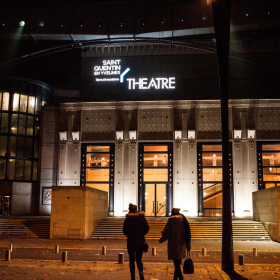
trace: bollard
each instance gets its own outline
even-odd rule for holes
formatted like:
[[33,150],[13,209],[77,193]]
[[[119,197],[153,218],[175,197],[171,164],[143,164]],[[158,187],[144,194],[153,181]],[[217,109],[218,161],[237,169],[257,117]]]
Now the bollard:
[[239,256],[239,265],[244,265],[244,256],[245,255],[241,254]]
[[257,256],[257,248],[253,248],[253,256]]
[[67,251],[64,251],[62,254],[62,262],[67,262]]
[[124,254],[123,253],[119,253],[118,258],[118,262],[119,264],[123,264],[124,262]]
[[156,252],[156,247],[152,247],[152,256],[156,256],[157,255]]
[[10,249],[9,249],[12,253],[13,249],[13,244],[10,244]]
[[106,255],[106,246],[103,246],[102,249],[102,255]]
[[207,251],[206,248],[202,248],[202,256],[206,256],[207,255]]
[[57,254],[59,253],[59,245],[56,245],[55,248],[56,255]]
[[11,251],[9,250],[6,251],[6,255],[5,259],[6,261],[10,261],[11,259]]

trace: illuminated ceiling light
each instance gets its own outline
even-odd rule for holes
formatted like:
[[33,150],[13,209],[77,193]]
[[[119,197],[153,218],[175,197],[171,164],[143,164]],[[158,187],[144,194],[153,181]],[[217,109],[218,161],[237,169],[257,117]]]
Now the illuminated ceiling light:
[[160,20],[161,24],[164,24],[165,22],[165,18],[161,18]]
[[5,26],[5,22],[1,22],[1,26]]
[[103,25],[99,22],[97,24],[98,29],[99,28]]
[[83,27],[83,23],[81,21],[79,24],[80,27]]
[[24,25],[25,27],[25,21],[20,21],[19,26],[23,27]]
[[249,15],[248,11],[247,13],[246,11],[245,16],[248,17]]
[[185,20],[185,17],[183,17],[179,20],[182,22],[186,21]]
[[41,27],[43,27],[45,23],[42,21],[39,23],[40,28]]
[[122,28],[124,25],[124,23],[119,23],[120,27]]
[[271,15],[272,13],[272,11],[271,10],[267,10],[267,15]]
[[146,21],[142,21],[141,24],[143,26],[147,25],[146,24]]
[[202,18],[204,21],[207,20],[207,16],[205,14]]
[[62,21],[60,24],[60,27],[64,27],[64,23]]

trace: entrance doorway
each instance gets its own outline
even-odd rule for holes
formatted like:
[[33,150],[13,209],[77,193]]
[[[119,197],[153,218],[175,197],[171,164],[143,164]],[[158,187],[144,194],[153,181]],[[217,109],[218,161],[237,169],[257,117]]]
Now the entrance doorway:
[[145,214],[148,216],[153,216],[157,217],[166,216],[166,184],[152,184],[148,183],[150,184],[145,184]]

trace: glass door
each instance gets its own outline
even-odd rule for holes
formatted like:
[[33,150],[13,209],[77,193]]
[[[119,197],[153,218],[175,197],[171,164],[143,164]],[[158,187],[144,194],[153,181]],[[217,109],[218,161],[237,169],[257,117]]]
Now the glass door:
[[166,184],[145,184],[145,214],[148,216],[155,216],[157,217],[166,216]]

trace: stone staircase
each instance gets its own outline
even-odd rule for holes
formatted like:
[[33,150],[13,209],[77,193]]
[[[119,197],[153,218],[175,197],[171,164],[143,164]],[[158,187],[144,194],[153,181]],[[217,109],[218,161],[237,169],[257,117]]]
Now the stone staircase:
[[[233,239],[236,241],[243,241],[247,240],[254,241],[267,241],[272,239],[264,227],[262,223],[249,220],[237,220],[233,222]],[[222,240],[222,221],[189,221],[192,236],[192,240]],[[97,239],[125,239],[126,237],[122,234],[123,220],[118,220],[109,219],[100,221],[97,227],[90,238]],[[161,236],[161,232],[164,228],[166,221],[148,221],[150,228],[150,230],[146,236],[146,239],[159,239]]]
[[50,236],[50,220],[48,219],[42,219],[38,218],[30,219],[22,219],[18,218],[16,219],[10,218],[8,219],[0,219],[0,238],[10,237],[31,238],[49,238]]

